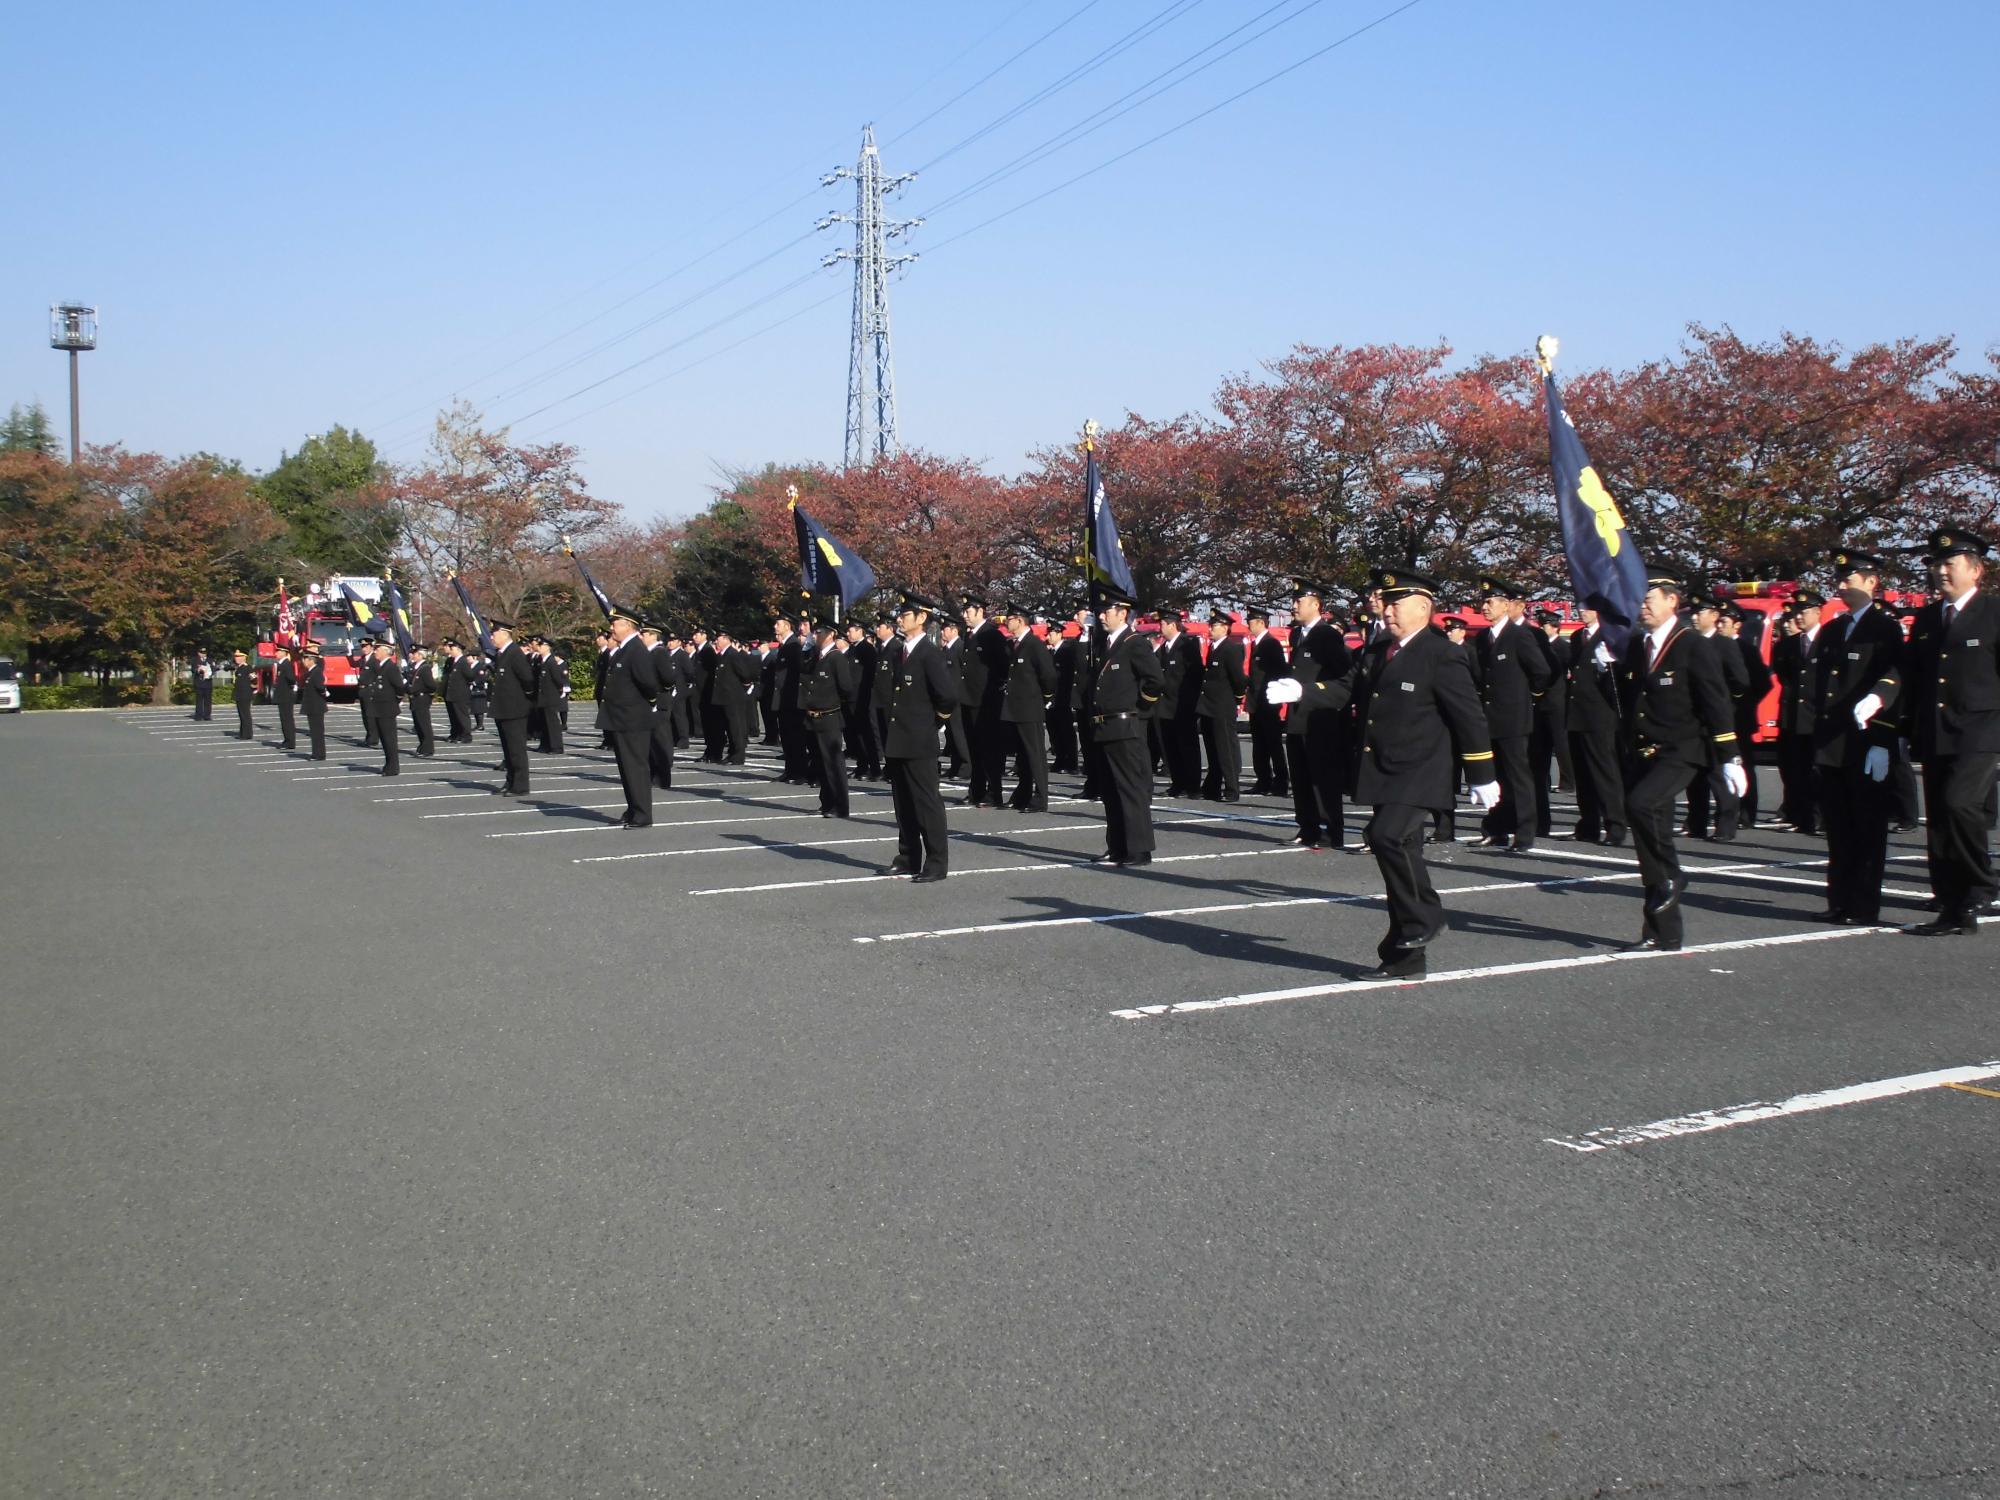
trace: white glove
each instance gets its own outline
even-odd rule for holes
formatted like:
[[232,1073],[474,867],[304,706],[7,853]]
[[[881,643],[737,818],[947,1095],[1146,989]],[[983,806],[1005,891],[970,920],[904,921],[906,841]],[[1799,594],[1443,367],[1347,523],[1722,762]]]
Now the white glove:
[[1853,709],[1853,716],[1857,727],[1865,728],[1883,706],[1883,700],[1879,695],[1871,693],[1856,703]]
[[1303,693],[1303,688],[1300,682],[1293,678],[1279,678],[1268,683],[1265,692],[1267,702],[1274,706],[1295,703],[1301,700]]
[[1872,780],[1879,783],[1886,779],[1890,764],[1889,751],[1883,746],[1874,746],[1869,749],[1864,760],[1864,772]]
[[1732,794],[1739,799],[1747,795],[1750,783],[1747,769],[1741,762],[1730,762],[1722,767],[1725,782]]
[[1615,666],[1616,658],[1605,642],[1599,641],[1593,653],[1593,658],[1600,666],[1608,668]]
[[1501,799],[1501,788],[1498,780],[1493,780],[1486,783],[1472,786],[1469,790],[1476,805],[1483,810],[1490,810],[1498,805]]

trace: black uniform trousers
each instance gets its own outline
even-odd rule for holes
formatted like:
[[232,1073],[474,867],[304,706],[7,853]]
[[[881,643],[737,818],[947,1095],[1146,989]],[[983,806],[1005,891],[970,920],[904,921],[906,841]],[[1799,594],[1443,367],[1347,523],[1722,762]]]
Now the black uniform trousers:
[[[489,701],[488,695],[476,693],[470,699],[470,710],[472,717],[474,731],[483,730]],[[525,730],[523,730],[523,741],[525,744]]]
[[1137,737],[1099,742],[1098,749],[1104,774],[1103,799],[1106,817],[1107,850],[1115,860],[1153,852],[1156,842],[1151,816],[1153,784],[1149,749],[1145,740]]
[[541,721],[542,743],[538,748],[544,752],[559,755],[564,753],[564,727],[561,705],[540,707],[537,711]]
[[1277,709],[1267,705],[1253,708],[1250,715],[1253,775],[1253,790],[1259,794],[1268,793],[1282,797],[1290,794],[1290,778],[1283,723]]
[[1574,831],[1576,839],[1587,841],[1605,839],[1621,843],[1627,832],[1625,781],[1618,751],[1616,730],[1571,731],[1571,756],[1579,807],[1579,820]]
[[788,780],[810,780],[812,772],[808,735],[803,710],[792,709],[779,711],[779,730],[782,760],[782,777]]
[[1200,719],[1200,727],[1206,750],[1207,770],[1201,786],[1202,795],[1211,800],[1237,801],[1240,797],[1241,747],[1233,714],[1226,718],[1220,716]]
[[751,714],[757,710],[746,699],[743,704],[726,707],[723,711],[723,723],[726,739],[725,763],[744,766],[747,755],[747,748],[752,726]]
[[323,708],[317,713],[308,708],[305,715],[307,723],[310,746],[310,759],[318,761],[326,760],[325,712]]
[[1202,777],[1202,770],[1199,728],[1194,715],[1177,714],[1173,717],[1156,721],[1161,743],[1162,755],[1169,784],[1169,795],[1184,793],[1191,796],[1199,793]]
[[1414,950],[1410,944],[1421,946],[1445,926],[1444,908],[1429,873],[1422,849],[1435,811],[1406,804],[1378,804],[1364,832],[1384,883],[1390,929],[1378,946],[1378,955],[1386,964],[1409,956]]
[[198,721],[212,720],[213,680],[197,678],[194,685],[195,704],[194,719]]
[[1829,910],[1867,924],[1879,920],[1892,796],[1886,782],[1873,781],[1858,767],[1818,766],[1816,794],[1828,847],[1827,896]]
[[1084,777],[1078,795],[1085,800],[1101,800],[1105,776],[1103,760],[1098,750],[1094,730],[1085,719],[1079,718],[1077,722],[1079,749],[1079,763]]
[[870,710],[847,715],[843,731],[847,749],[855,763],[855,774],[864,780],[881,775],[880,756],[880,744],[875,735],[874,713]]
[[1015,764],[1017,785],[1009,801],[1011,806],[1032,811],[1046,811],[1048,803],[1049,760],[1045,725],[1024,721],[1006,726],[1013,731],[1017,745]]
[[1701,837],[1711,833],[1720,841],[1733,841],[1739,828],[1740,801],[1729,788],[1721,765],[1711,765],[1703,776],[1695,778],[1688,788],[1688,812],[1686,832],[1691,836]]
[[1547,837],[1552,833],[1551,772],[1556,771],[1566,783],[1570,776],[1566,737],[1554,724],[1550,716],[1537,712],[1529,744],[1529,775],[1533,787],[1535,812],[1534,831],[1539,837]]
[[1001,805],[1005,800],[1005,782],[1008,749],[1012,740],[1011,727],[1000,719],[998,712],[989,707],[982,709],[976,718],[969,719],[967,730],[971,759],[971,771],[966,800],[976,804]]
[[674,752],[676,747],[675,730],[671,708],[657,711],[650,736],[649,755],[649,772],[651,783],[659,789],[671,789]]
[[1497,775],[1502,791],[1502,800],[1496,807],[1487,811],[1482,821],[1482,833],[1489,837],[1503,838],[1511,835],[1518,841],[1524,838],[1531,842],[1536,831],[1535,814],[1523,817],[1523,809],[1536,809],[1539,802],[1534,788],[1529,753],[1530,736],[1526,735],[1493,736],[1491,741]]
[[1780,816],[1800,831],[1809,834],[1816,832],[1819,826],[1817,784],[1813,762],[1813,748],[1810,736],[1791,733],[1781,735],[1778,742],[1779,767],[1782,790]]
[[[816,756],[816,770],[819,788],[819,804],[821,811],[843,819],[849,816],[849,787],[843,747],[844,729],[840,727],[816,728],[808,715],[808,734]],[[833,721],[830,713],[826,720]]]
[[950,762],[947,774],[955,778],[965,770],[971,758],[963,709],[955,709],[945,726],[945,746]]
[[648,761],[653,732],[649,727],[636,730],[611,732],[612,746],[627,807],[621,821],[630,826],[639,827],[650,826],[652,819],[652,786]]
[[1901,740],[1891,750],[1891,763],[1887,784],[1889,788],[1892,822],[1916,826],[1922,815],[1918,794],[1917,776]]
[[398,719],[397,713],[393,709],[386,713],[374,713],[366,714],[384,756],[383,775],[398,775],[400,769]]
[[704,703],[701,707],[701,719],[704,741],[703,760],[710,763],[721,763],[727,757],[729,734],[727,723],[728,713],[720,704]]
[[289,702],[279,702],[277,705],[280,723],[281,747],[288,749],[296,748],[297,729],[295,704]]
[[1047,727],[1051,756],[1051,769],[1057,773],[1072,774],[1079,770],[1077,726],[1073,712],[1059,709],[1050,713]]
[[432,704],[429,699],[411,699],[411,709],[414,729],[417,739],[417,754],[421,757],[434,757],[435,749]]
[[[1628,764],[1625,805],[1648,908],[1644,916],[1642,936],[1676,946],[1683,941],[1683,924],[1678,893],[1685,882],[1674,839],[1677,798],[1706,767],[1668,752],[1649,757],[1633,757]],[[1650,908],[1670,891],[1677,896],[1666,910],[1655,913]]]
[[527,741],[527,721],[525,717],[494,720],[500,741],[504,779],[503,792],[526,796],[530,789]]
[[1340,716],[1323,712],[1309,721],[1304,734],[1286,734],[1286,749],[1295,815],[1301,834],[1342,848],[1345,844],[1343,797],[1344,762]]
[[2000,895],[1989,847],[1993,797],[2000,758],[1993,751],[1933,756],[1923,767],[1930,882],[1943,916],[1968,916]]
[[890,785],[898,838],[898,862],[911,874],[930,872],[942,874],[948,872],[948,846],[946,816],[941,793],[936,754],[921,754],[914,757],[888,757],[885,766]]
[[238,715],[238,738],[245,740],[252,739],[254,732],[251,705],[247,702],[238,702],[236,706]]
[[472,739],[469,710],[468,706],[447,698],[446,705],[449,730],[448,743],[470,743]]

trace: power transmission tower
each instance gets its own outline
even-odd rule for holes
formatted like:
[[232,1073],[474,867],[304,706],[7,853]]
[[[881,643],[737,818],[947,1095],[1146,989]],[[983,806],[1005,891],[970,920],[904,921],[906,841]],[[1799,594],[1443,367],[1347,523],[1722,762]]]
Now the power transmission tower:
[[865,128],[860,156],[855,167],[834,170],[821,179],[825,187],[850,179],[856,182],[855,212],[828,214],[815,227],[852,223],[855,227],[854,248],[831,253],[822,260],[824,267],[851,260],[855,272],[844,457],[846,466],[863,465],[900,450],[887,287],[889,273],[919,257],[913,253],[890,256],[885,243],[923,224],[923,219],[889,220],[883,215],[884,198],[914,180],[916,173],[885,176],[871,125]]

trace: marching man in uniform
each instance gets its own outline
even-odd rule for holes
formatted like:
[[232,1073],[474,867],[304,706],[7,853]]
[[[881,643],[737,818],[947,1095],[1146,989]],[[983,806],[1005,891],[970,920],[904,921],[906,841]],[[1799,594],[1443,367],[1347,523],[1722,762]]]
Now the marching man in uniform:
[[915,884],[942,881],[948,874],[948,837],[938,771],[938,732],[957,706],[957,683],[942,649],[928,638],[924,626],[936,606],[925,597],[904,593],[895,620],[902,639],[893,653],[885,655],[880,669],[890,672],[886,700],[887,732],[884,741],[884,758],[892,793],[899,847],[888,873],[911,875]]
[[1107,849],[1092,861],[1128,867],[1150,864],[1155,841],[1151,812],[1153,784],[1145,728],[1163,689],[1163,672],[1156,649],[1127,627],[1135,600],[1107,584],[1101,593],[1100,617],[1105,633],[1093,677],[1086,662],[1085,717],[1105,774],[1104,797]]

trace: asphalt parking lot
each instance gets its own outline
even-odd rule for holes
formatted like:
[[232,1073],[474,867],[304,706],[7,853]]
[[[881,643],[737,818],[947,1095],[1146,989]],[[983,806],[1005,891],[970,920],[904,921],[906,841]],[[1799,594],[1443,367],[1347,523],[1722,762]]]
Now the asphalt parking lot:
[[[1058,777],[1046,815],[952,808],[953,876],[922,888],[880,874],[895,849],[886,788],[858,783],[852,820],[830,821],[761,754],[743,769],[680,764],[651,829],[619,832],[616,771],[584,730],[563,757],[535,757],[532,801],[502,801],[491,735],[379,778],[352,711],[336,708],[328,763],[273,749],[274,709],[239,743],[227,704],[205,725],[180,710],[31,715],[0,725],[7,917],[0,1059],[7,1404],[0,1481],[5,1496],[1778,1496],[2000,1495],[2000,930],[1953,940],[1814,924],[1823,847],[1770,831],[1689,848],[1688,951],[1619,956],[1640,925],[1630,852],[1548,842],[1526,857],[1458,846],[1436,875],[1453,919],[1424,983],[1363,982],[1383,920],[1372,860],[1286,848],[1290,815],[1276,800],[1159,802],[1160,852],[1145,870],[1097,869],[1102,815]],[[1885,922],[1921,920],[1922,834],[1895,838]]]

